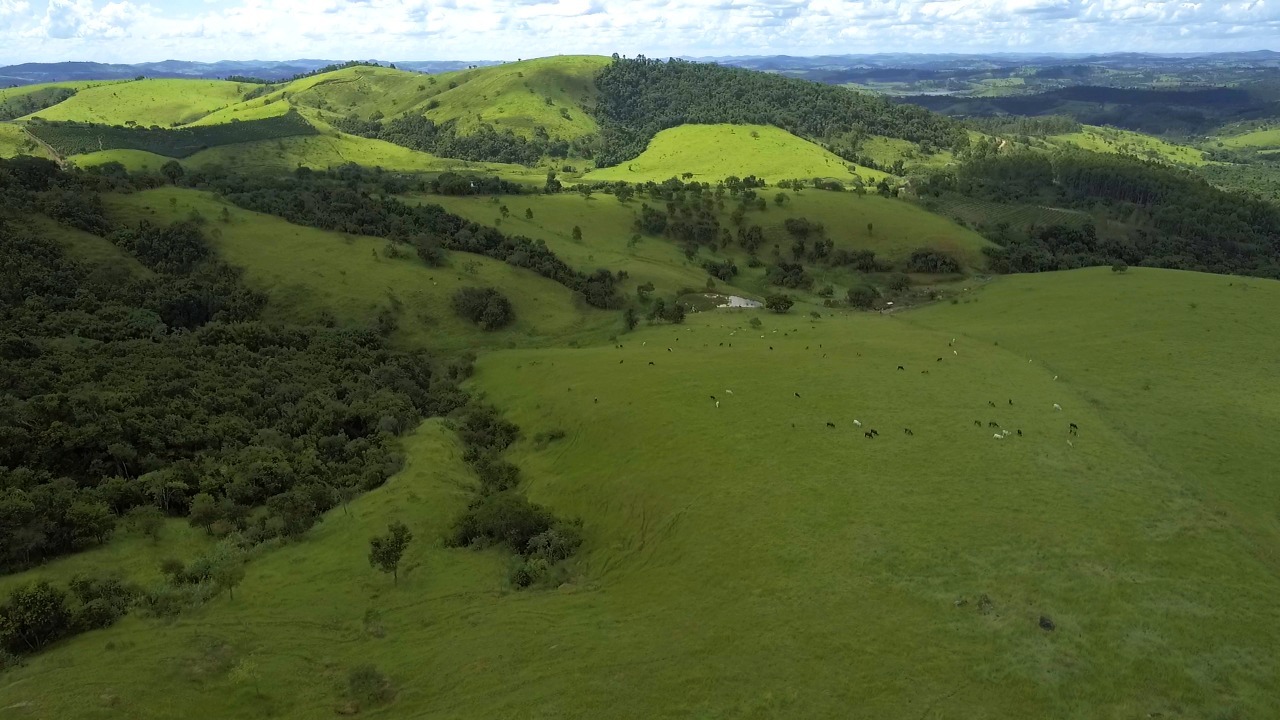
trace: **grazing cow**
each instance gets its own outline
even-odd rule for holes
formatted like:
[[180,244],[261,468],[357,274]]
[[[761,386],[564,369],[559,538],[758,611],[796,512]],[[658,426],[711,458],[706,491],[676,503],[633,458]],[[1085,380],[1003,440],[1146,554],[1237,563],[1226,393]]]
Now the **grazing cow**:
[[1074,447],[1073,442],[1069,439],[1068,438],[1067,443],[1070,447]]
[[871,430],[870,428],[870,433],[874,436],[878,437],[879,434],[878,431],[873,428]]
[[1053,409],[1056,411],[1062,411],[1062,407],[1059,404],[1055,403],[1053,405]]
[[717,399],[715,395],[710,395],[709,398],[713,400],[715,400]]
[[1054,382],[1055,381],[1057,380],[1059,376],[1057,375],[1056,374],[1053,378]]
[[715,407],[718,408],[720,407],[720,401],[716,400],[718,401],[715,401]]
[[852,422],[854,423],[856,427],[862,427],[862,423],[858,420],[856,419]]
[[995,433],[993,436],[994,439],[1002,440],[1005,437],[1003,435],[999,433]]
[[864,437],[868,439],[872,439],[876,436],[871,432],[864,432]]
[[796,398],[800,398],[801,397],[799,393],[797,392],[793,393],[793,394]]
[[620,359],[619,364],[623,364],[624,362],[625,361]]
[[1009,398],[1008,403],[1010,406],[1014,405],[1014,404],[1011,398],[1010,400]]
[[734,394],[732,390],[726,389],[724,392],[729,395],[733,395]]
[[988,401],[988,405],[993,408],[997,406],[995,404],[993,401]]
[[904,428],[904,434],[908,436],[914,436],[914,434],[912,430],[908,428]]
[[657,363],[654,362],[649,360],[648,365],[653,366]]
[[1010,431],[1006,430],[1002,430],[1001,434],[1005,437],[1008,437],[1011,433]]
[[922,369],[921,374],[929,374],[929,371],[927,370],[923,370]]
[[980,427],[981,427],[982,424],[980,420],[975,420],[974,423],[975,426]]
[[833,429],[837,426],[832,422],[829,421],[825,423],[827,427]]
[[905,370],[905,367],[901,365],[899,365],[898,367],[897,365],[897,370],[901,371]]
[[944,359],[942,357],[938,357],[936,361],[936,362],[940,362]]
[[1016,431],[1016,433],[1018,437],[1023,437],[1023,433],[1020,428]]
[[988,427],[991,428],[998,428],[1000,427],[997,422],[991,421],[989,422],[988,423]]
[[672,352],[672,348],[670,347],[667,348],[668,352]]
[[642,343],[642,347],[646,346],[647,345],[647,341],[643,341]]
[[958,352],[954,350],[953,351],[953,355],[954,355],[958,356]]
[[593,399],[593,403],[594,403],[598,404],[599,400],[597,396],[596,398]]

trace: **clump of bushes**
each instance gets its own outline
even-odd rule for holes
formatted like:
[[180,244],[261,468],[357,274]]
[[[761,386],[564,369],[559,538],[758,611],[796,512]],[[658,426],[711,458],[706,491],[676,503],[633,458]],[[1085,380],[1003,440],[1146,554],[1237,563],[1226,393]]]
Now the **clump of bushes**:
[[459,290],[453,295],[452,306],[458,315],[478,325],[482,330],[489,331],[496,330],[511,324],[515,318],[514,310],[510,301],[495,288],[466,287]]
[[13,590],[0,608],[0,667],[12,667],[22,655],[33,653],[61,639],[90,630],[108,627],[126,614],[138,595],[136,588],[114,577],[95,577],[76,575],[64,590],[45,581],[19,586]]

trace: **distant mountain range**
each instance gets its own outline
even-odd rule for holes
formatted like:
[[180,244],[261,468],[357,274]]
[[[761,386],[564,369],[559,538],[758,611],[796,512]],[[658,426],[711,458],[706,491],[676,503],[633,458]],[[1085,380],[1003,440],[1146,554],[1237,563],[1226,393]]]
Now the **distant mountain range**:
[[[840,71],[886,69],[902,69],[941,72],[961,70],[988,70],[1032,65],[1042,67],[1091,65],[1116,69],[1171,66],[1280,68],[1280,51],[1260,51],[1186,54],[1113,53],[1109,54],[919,54],[897,53],[832,55],[803,57],[782,55],[754,56],[687,57],[683,59],[732,65],[756,70],[802,74],[818,71]],[[91,62],[28,63],[0,67],[0,87],[71,80],[116,79],[142,76],[161,78],[223,78],[236,75],[272,80],[282,80],[340,62],[321,59],[298,59],[285,61],[221,61],[212,63],[174,60],[129,64],[110,64]],[[437,73],[495,64],[500,61],[376,61],[381,64],[418,72]],[[828,82],[839,81],[832,78],[810,76]]]
[[[174,60],[131,64],[110,64],[91,62],[28,63],[0,67],[0,87],[60,81],[120,79],[142,76],[153,78],[193,78],[216,79],[236,75],[272,80],[283,80],[334,64],[338,61],[318,59],[299,59],[284,61],[221,61],[212,63]],[[425,73],[440,73],[476,66],[497,64],[496,61],[407,61],[394,63],[398,68]],[[392,64],[385,61],[376,61],[383,65]]]

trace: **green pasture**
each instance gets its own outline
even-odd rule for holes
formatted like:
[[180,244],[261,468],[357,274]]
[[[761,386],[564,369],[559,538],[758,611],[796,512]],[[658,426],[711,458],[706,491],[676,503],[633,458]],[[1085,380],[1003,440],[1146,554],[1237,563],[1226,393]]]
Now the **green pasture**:
[[112,162],[118,162],[130,171],[156,171],[166,163],[170,162],[173,158],[142,150],[122,149],[114,149],[74,155],[67,158],[71,163],[83,168],[95,167]]
[[583,109],[593,105],[596,94],[594,77],[609,61],[608,57],[563,55],[484,67],[436,75],[438,95],[432,97],[439,107],[428,108],[425,101],[414,109],[439,123],[454,121],[459,132],[467,135],[487,124],[498,130],[509,130],[526,137],[531,136],[537,127],[544,127],[550,136],[570,139],[597,132],[597,122]]
[[[107,198],[113,217],[130,224],[144,219],[164,223],[184,219],[196,212],[207,221],[206,231],[222,258],[245,269],[248,283],[270,293],[269,312],[274,319],[315,321],[325,312],[342,324],[371,325],[385,308],[396,312],[399,324],[397,339],[402,343],[445,351],[548,343],[580,334],[602,332],[619,323],[617,314],[591,308],[563,286],[530,272],[486,257],[457,252],[449,253],[447,267],[428,268],[409,246],[397,246],[404,257],[391,257],[384,239],[327,232],[293,225],[274,217],[241,210],[206,193],[172,187]],[[464,286],[499,286],[516,307],[517,322],[501,331],[485,332],[457,317],[450,305],[453,292]]]
[[1247,149],[1270,148],[1280,148],[1280,127],[1274,127],[1256,130],[1232,136],[1224,137],[1217,139],[1224,145],[1230,148]]
[[82,87],[74,96],[59,104],[36,113],[41,118],[47,120],[69,120],[111,125],[122,125],[130,121],[144,127],[154,125],[166,128],[192,122],[214,111],[239,101],[254,86],[216,80],[172,79],[149,79]]
[[1084,125],[1080,132],[1048,136],[1048,140],[1054,144],[1078,147],[1085,150],[1127,155],[1155,161],[1197,167],[1207,163],[1204,154],[1198,149],[1169,142],[1147,134],[1114,128]]
[[900,159],[908,169],[941,168],[954,161],[954,155],[949,151],[944,150],[931,154],[925,154],[921,152],[919,144],[904,139],[873,135],[863,139],[859,149],[860,154],[870,156],[880,165],[891,165]]
[[[443,548],[439,539],[472,480],[451,434],[429,421],[404,440],[408,467],[385,486],[330,514],[306,539],[255,558],[234,600],[221,598],[170,623],[138,617],[70,640],[2,676],[0,702],[18,717],[281,717],[312,718],[349,710],[343,687],[350,667],[372,662],[398,689],[389,707],[361,712],[373,717],[521,718],[994,718],[1271,717],[1280,712],[1277,492],[1267,473],[1280,459],[1270,437],[1280,393],[1268,363],[1280,321],[1256,310],[1280,302],[1279,283],[1136,268],[1122,276],[1104,270],[1003,278],[957,302],[899,314],[774,315],[757,311],[697,312],[684,325],[648,327],[592,347],[503,350],[482,355],[471,384],[524,429],[509,457],[522,467],[531,499],[583,519],[587,541],[571,584],[515,593],[505,584],[502,554]],[[366,565],[367,539],[394,518],[407,522],[416,536],[398,586]],[[527,438],[555,428],[566,438],[541,448]],[[1022,434],[997,440],[988,422]]]
[[[848,183],[855,178],[849,163],[817,145],[772,126],[719,124],[715,125],[684,125],[662,131],[651,140],[643,153],[636,158],[613,167],[594,170],[582,178],[586,181],[658,182],[692,172],[694,180],[714,183],[727,177],[755,175],[771,183],[792,179],[832,178]],[[878,181],[886,174],[858,166],[856,176],[869,185]]]
[[0,122],[0,157],[13,157],[19,155],[31,155],[44,157],[48,154],[27,136],[21,125],[5,122]]

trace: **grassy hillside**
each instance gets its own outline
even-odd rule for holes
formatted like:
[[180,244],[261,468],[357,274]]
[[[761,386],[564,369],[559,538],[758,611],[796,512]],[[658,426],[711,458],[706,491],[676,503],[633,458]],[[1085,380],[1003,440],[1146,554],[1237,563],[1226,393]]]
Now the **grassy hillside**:
[[891,166],[897,161],[902,160],[906,168],[940,168],[954,161],[954,154],[945,150],[927,155],[921,153],[919,144],[904,139],[881,136],[871,136],[862,141],[859,149],[861,155],[869,156],[881,165]]
[[[615,314],[594,310],[578,302],[566,288],[534,274],[485,257],[450,252],[448,266],[429,269],[404,245],[404,257],[389,256],[386,240],[333,233],[293,225],[273,217],[241,210],[202,192],[167,188],[110,198],[109,205],[115,218],[130,223],[143,219],[165,222],[183,219],[195,211],[208,220],[211,238],[220,255],[229,263],[246,268],[248,283],[269,292],[272,301],[269,312],[277,319],[314,321],[326,312],[342,324],[372,324],[381,310],[398,308],[399,340],[412,345],[443,350],[535,344],[605,329],[617,323]],[[456,316],[449,304],[454,291],[465,286],[499,286],[516,307],[517,322],[501,331],[486,333]]]
[[[684,327],[643,328],[614,347],[499,351],[482,357],[473,384],[531,434],[559,427],[566,440],[542,448],[524,439],[513,451],[533,499],[584,519],[588,539],[575,582],[555,590],[511,592],[496,553],[443,549],[438,542],[470,476],[450,435],[431,421],[406,440],[409,466],[389,483],[326,519],[307,539],[255,559],[233,602],[223,597],[171,624],[133,617],[108,630],[80,635],[3,676],[0,702],[34,717],[168,717],[192,710],[219,717],[319,717],[344,707],[347,672],[360,662],[377,664],[399,690],[393,704],[375,717],[697,717],[1272,717],[1279,711],[1276,490],[1262,478],[1280,459],[1267,433],[1280,418],[1269,358],[1280,321],[1255,309],[1280,302],[1280,284],[1144,269],[1125,276],[1093,271],[1002,279],[966,302],[898,315],[766,316],[759,332],[745,327],[750,313],[699,313]],[[416,534],[398,587],[366,566],[367,540],[392,518],[406,521]],[[1024,434],[994,441],[988,420]],[[1079,423],[1082,435],[1067,445],[1066,422]],[[1155,322],[1147,309],[1156,303],[1170,311]],[[882,434],[865,440],[853,419]]]
[[[691,172],[695,180],[713,182],[732,176],[744,177],[753,174],[772,182],[785,179],[822,177],[850,181],[855,177],[847,162],[816,145],[772,126],[723,124],[719,125],[686,125],[662,131],[655,136],[641,156],[613,167],[596,170],[584,176],[586,181],[610,181],[621,180],[631,182],[659,181]],[[864,182],[873,183],[885,176],[883,172],[858,167],[857,174]]]
[[1178,145],[1147,134],[1113,128],[1084,125],[1080,132],[1068,134],[1049,136],[1049,140],[1055,144],[1076,146],[1089,151],[1123,154],[1151,160],[1195,167],[1202,166],[1207,162],[1200,150],[1183,145]]
[[46,120],[70,120],[120,126],[130,121],[142,126],[156,125],[166,127],[189,123],[213,111],[239,101],[252,86],[216,80],[154,79],[109,84],[83,88],[68,100],[35,114]]
[[30,155],[47,156],[46,152],[36,144],[30,140],[20,125],[11,123],[0,123],[0,157],[13,157],[17,155]]
[[101,165],[111,162],[118,162],[131,171],[155,171],[173,158],[142,150],[116,149],[73,155],[67,158],[71,162],[77,166],[87,168]]
[[[603,56],[556,56],[439,75],[439,83],[446,89],[433,98],[440,106],[433,109],[416,108],[437,122],[456,121],[459,132],[466,134],[487,123],[499,130],[509,129],[528,138],[538,126],[544,127],[550,136],[571,139],[597,131],[596,121],[582,109],[593,106],[596,93],[593,76],[610,62]],[[450,83],[456,83],[457,87],[448,90]]]
[[[703,288],[708,276],[701,263],[731,259],[741,271],[732,284],[716,281],[718,291],[760,298],[778,290],[765,281],[765,268],[748,268],[746,252],[734,245],[714,253],[704,249],[689,260],[678,245],[665,238],[645,236],[632,245],[633,224],[641,203],[638,199],[624,205],[611,196],[598,194],[587,200],[578,194],[503,197],[497,205],[490,198],[426,196],[419,201],[438,203],[457,214],[480,223],[499,226],[502,231],[540,240],[577,269],[626,268],[630,277],[623,290],[628,293],[644,282],[653,282],[659,295],[668,295],[684,288]],[[972,267],[983,266],[981,248],[989,243],[976,233],[910,203],[876,196],[812,190],[794,194],[783,209],[771,204],[766,212],[748,215],[748,224],[760,224],[766,237],[758,256],[770,263],[774,244],[787,251],[793,241],[783,226],[787,218],[802,217],[824,224],[837,249],[869,249],[890,262],[901,262],[914,250],[925,247],[948,251]],[[838,297],[863,279],[851,270],[807,265],[815,280],[814,290],[831,283]],[[582,229],[582,240],[572,239],[575,225]],[[507,205],[510,216],[500,219],[500,205]],[[533,211],[532,220],[525,217],[525,210]],[[721,220],[728,226],[727,215]]]
[[1280,127],[1262,129],[1233,136],[1225,137],[1219,139],[1222,144],[1231,148],[1247,149],[1266,148],[1280,148]]

